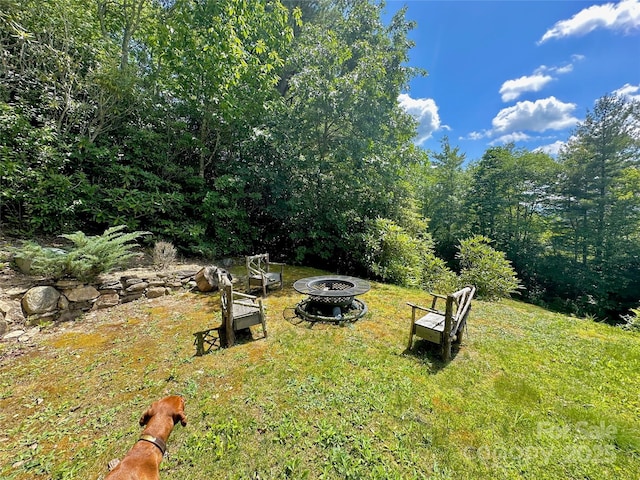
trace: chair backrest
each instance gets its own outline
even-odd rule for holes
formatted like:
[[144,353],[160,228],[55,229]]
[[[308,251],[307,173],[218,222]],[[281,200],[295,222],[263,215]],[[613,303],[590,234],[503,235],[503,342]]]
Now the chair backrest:
[[233,326],[234,322],[233,313],[233,287],[232,283],[227,276],[220,276],[219,281],[220,299],[221,303],[222,327],[225,334],[225,343],[228,347],[235,343],[235,335]]
[[265,254],[260,254],[246,257],[246,263],[248,274],[251,276],[259,276],[265,273],[269,273],[269,253]]
[[452,323],[451,328],[451,332],[456,332],[460,326],[467,318],[471,307],[471,301],[475,293],[476,288],[472,286],[468,286],[450,295],[451,300],[447,302],[447,307],[451,306],[452,309],[451,314]]

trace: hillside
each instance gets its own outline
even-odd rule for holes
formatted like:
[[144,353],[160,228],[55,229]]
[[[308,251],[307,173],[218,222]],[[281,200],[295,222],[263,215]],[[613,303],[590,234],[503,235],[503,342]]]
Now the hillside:
[[0,435],[0,477],[4,479],[95,479],[104,477],[108,460],[122,457],[141,433],[137,420],[151,402],[168,393],[184,394],[189,425],[175,427],[161,471],[162,479],[201,480],[207,478],[250,479],[369,479],[456,478],[481,479],[636,478],[640,468],[640,335],[590,321],[560,315],[516,301],[493,303],[475,301],[465,342],[448,365],[443,365],[432,350],[421,341],[411,353],[405,353],[410,309],[405,302],[428,303],[429,294],[373,282],[371,291],[361,297],[369,306],[369,315],[346,327],[320,324],[313,326],[290,319],[287,309],[303,298],[290,287],[295,279],[320,273],[306,268],[286,267],[286,287],[267,296],[269,338],[261,339],[260,329],[234,347],[194,358],[193,333],[219,322],[218,294],[178,294],[92,313],[63,328],[50,328],[37,337],[34,348],[0,343],[0,420],[5,427]]

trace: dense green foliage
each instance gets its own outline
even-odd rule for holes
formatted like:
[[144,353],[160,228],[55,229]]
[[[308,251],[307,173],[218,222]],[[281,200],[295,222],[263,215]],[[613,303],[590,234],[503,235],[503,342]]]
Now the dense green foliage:
[[[437,271],[449,275],[434,251],[451,269],[460,269],[454,258],[461,240],[479,234],[491,239],[496,250],[505,252],[525,287],[522,293],[530,300],[579,313],[614,318],[637,304],[640,287],[640,192],[638,103],[611,96],[602,97],[557,158],[504,145],[487,149],[482,158],[465,165],[465,155],[444,137],[441,152],[425,152],[412,145],[415,124],[396,101],[417,71],[406,67],[412,26],[401,9],[386,25],[381,19],[385,6],[373,0],[95,0],[0,0],[0,226],[3,232],[22,237],[63,234],[79,230],[93,235],[115,225],[151,232],[186,252],[215,257],[269,251],[292,262],[335,266],[334,271],[369,272],[406,284],[432,285]],[[383,239],[387,252],[400,252],[385,265],[367,254]],[[429,219],[427,232],[409,232],[407,218]],[[384,238],[371,239],[376,221]],[[409,253],[410,243],[433,239]]]
[[390,220],[380,218],[371,222],[367,229],[364,239],[365,249],[365,260],[371,274],[388,282],[400,285],[418,287],[437,292],[448,292],[457,289],[459,282],[455,274],[446,265],[444,261],[435,255],[433,241],[427,232],[426,223],[414,217],[413,223],[406,228],[401,227]]
[[450,262],[455,258],[455,250],[459,240],[477,234],[490,238],[497,250],[505,252],[525,287],[520,293],[528,300],[565,311],[619,321],[619,315],[638,305],[640,301],[640,173],[640,106],[638,102],[608,95],[597,101],[594,108],[578,126],[556,160],[541,152],[532,152],[509,145],[489,148],[482,157],[463,171],[461,154],[444,139],[441,152],[432,152],[433,166],[421,180],[425,216],[431,217],[432,233],[438,251]]

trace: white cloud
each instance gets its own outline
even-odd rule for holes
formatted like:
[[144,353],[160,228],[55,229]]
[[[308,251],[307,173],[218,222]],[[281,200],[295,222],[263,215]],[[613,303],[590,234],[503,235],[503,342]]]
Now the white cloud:
[[459,137],[459,140],[479,140],[483,138],[490,137],[491,135],[491,131],[490,131],[485,130],[481,132],[472,131],[467,137]]
[[552,76],[537,73],[530,76],[524,76],[517,79],[505,81],[500,89],[499,93],[502,95],[502,101],[507,102],[519,98],[522,93],[529,92],[536,92],[541,90],[545,85],[554,80]]
[[594,5],[582,10],[569,19],[559,21],[544,34],[537,44],[541,44],[550,39],[585,35],[597,29],[606,29],[627,32],[640,27],[640,0],[623,0],[616,4],[612,3],[608,3],[600,5]]
[[413,99],[407,94],[400,94],[398,98],[400,106],[418,122],[416,143],[419,145],[429,139],[434,132],[442,128],[449,128],[445,126],[441,126],[441,121],[438,112],[438,108],[434,100],[429,98],[423,98]]
[[547,130],[560,130],[574,126],[579,121],[571,114],[576,108],[576,104],[562,102],[552,96],[548,98],[534,101],[536,102],[526,101],[519,102],[515,105],[501,110],[492,121],[493,129],[494,133],[501,134],[505,134],[520,131],[528,131],[543,132]]
[[569,64],[563,67],[557,67],[554,71],[556,72],[554,73],[562,74],[571,73],[569,72],[573,71],[573,64]]
[[561,141],[557,141],[551,144],[541,146],[535,149],[534,151],[540,151],[546,153],[550,155],[557,156],[561,148],[565,146],[566,142]]
[[633,101],[640,101],[640,85],[632,85],[628,83],[622,87],[614,91],[613,93],[626,99]]
[[[526,92],[537,92],[543,89],[546,85],[555,80],[557,75],[561,75],[569,73],[573,71],[574,63],[567,63],[566,65],[558,66],[550,66],[542,65],[536,69],[532,75],[527,76],[523,76],[517,79],[509,80],[505,81],[501,87],[499,92],[502,96],[502,102],[508,102],[516,99]],[[585,57],[581,55],[572,55],[571,60],[575,62],[581,61]]]
[[515,132],[503,135],[490,142],[490,145],[503,144],[519,142],[523,142],[531,140],[531,137],[523,132]]

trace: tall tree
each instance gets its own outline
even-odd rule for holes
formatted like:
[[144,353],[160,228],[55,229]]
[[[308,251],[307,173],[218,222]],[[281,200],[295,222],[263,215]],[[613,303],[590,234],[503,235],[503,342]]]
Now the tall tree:
[[429,153],[431,164],[426,167],[426,180],[422,196],[423,200],[423,215],[429,219],[429,228],[438,247],[438,252],[449,260],[453,259],[460,239],[465,237],[468,232],[468,211],[464,205],[468,187],[468,172],[463,169],[466,155],[460,152],[459,147],[451,147],[448,136],[444,136],[441,141],[441,151]]
[[288,12],[278,1],[250,2],[243,0],[177,0],[165,9],[165,27],[158,36],[159,41],[154,51],[159,67],[165,71],[163,77],[174,100],[181,106],[196,144],[195,149],[198,153],[198,169],[201,177],[216,177],[215,161],[231,157],[240,132],[244,136],[250,134],[252,128],[259,126],[269,98],[273,96],[279,78],[277,73],[282,64],[281,52],[292,38],[292,31],[287,22]]
[[334,9],[315,19],[320,23],[307,23],[303,27],[294,50],[288,60],[291,74],[283,91],[286,108],[282,125],[287,142],[294,149],[289,153],[295,161],[289,177],[294,189],[289,202],[292,227],[291,240],[300,258],[337,258],[350,249],[349,240],[362,231],[366,219],[386,215],[403,201],[396,196],[402,195],[401,171],[403,159],[410,159],[412,154],[405,149],[413,133],[413,122],[399,107],[397,98],[413,73],[404,66],[410,44],[407,35],[413,25],[404,19],[404,11],[399,12],[387,26],[381,20],[382,7],[369,1],[338,1]]
[[[628,288],[628,282],[621,283],[618,275],[611,273],[630,269],[639,275],[637,253],[639,249],[638,234],[640,227],[640,196],[635,184],[640,166],[640,104],[614,95],[606,95],[597,101],[593,110],[589,112],[559,156],[564,171],[559,186],[559,210],[558,235],[565,235],[570,244],[573,261],[584,273],[582,284],[576,287],[597,300],[601,312],[611,305],[610,299],[618,296],[618,291]],[[640,285],[638,278],[633,285]]]

